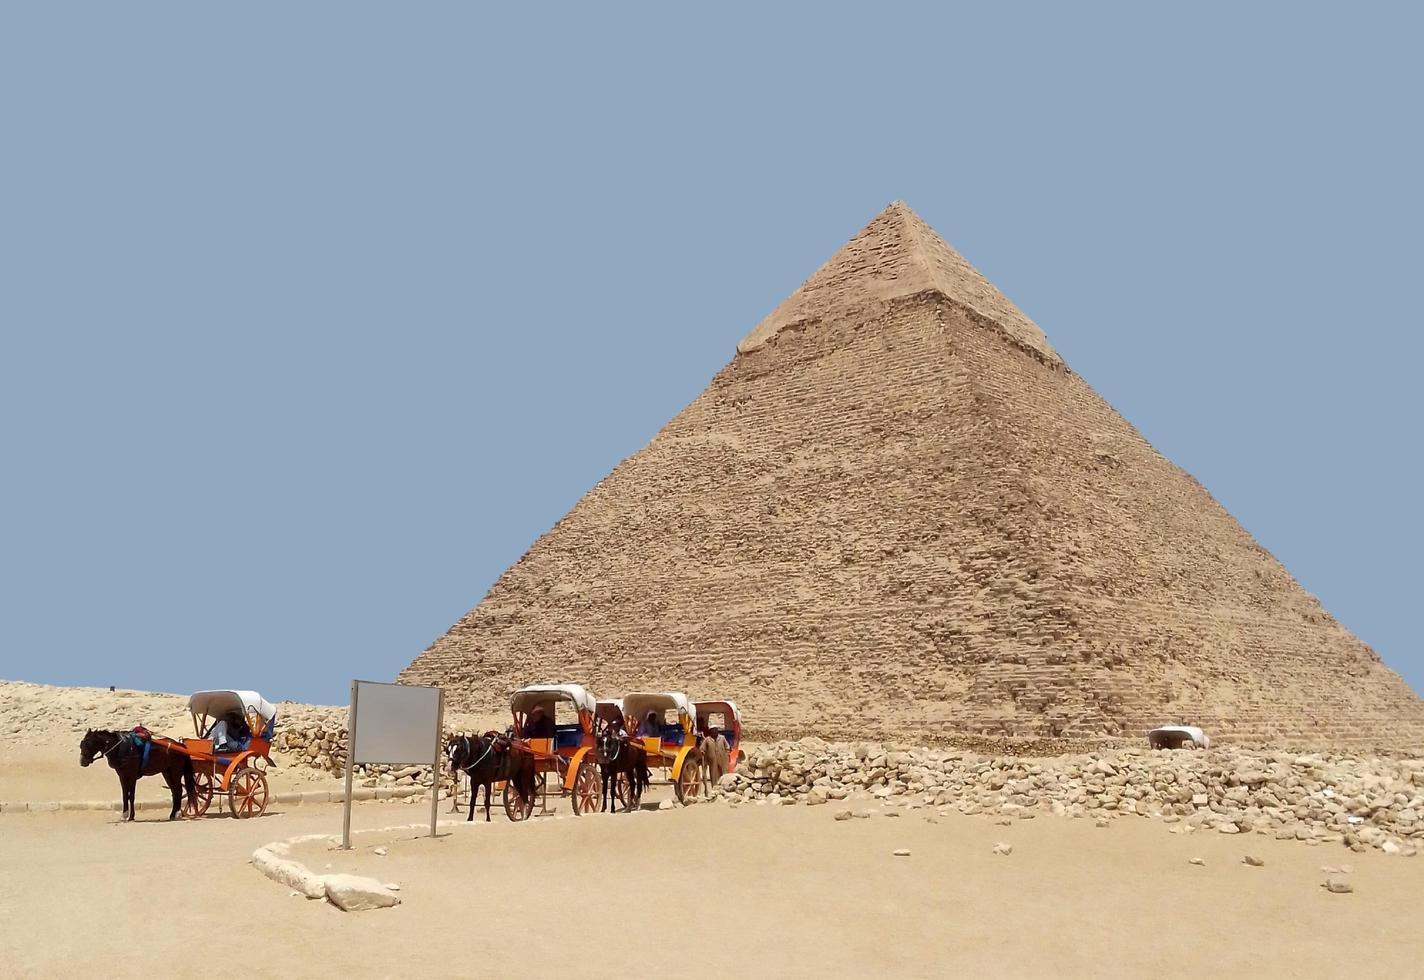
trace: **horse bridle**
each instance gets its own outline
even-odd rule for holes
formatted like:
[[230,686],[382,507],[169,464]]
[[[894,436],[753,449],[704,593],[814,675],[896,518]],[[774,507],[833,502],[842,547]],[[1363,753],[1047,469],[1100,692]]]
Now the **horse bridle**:
[[614,735],[610,732],[605,732],[603,737],[614,744],[615,748],[612,754],[604,753],[610,762],[615,761],[621,754],[621,750],[626,743],[626,738],[620,738]]
[[128,740],[124,734],[120,733],[113,733],[116,737],[115,743],[108,749],[102,752],[94,758],[98,758],[107,757],[117,749],[127,743]]

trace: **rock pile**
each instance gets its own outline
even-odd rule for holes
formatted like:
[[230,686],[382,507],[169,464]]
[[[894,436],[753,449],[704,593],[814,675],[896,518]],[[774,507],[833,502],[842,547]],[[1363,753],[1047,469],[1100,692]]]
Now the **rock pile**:
[[[335,775],[345,775],[347,735],[345,725],[318,722],[310,725],[288,727],[278,732],[273,744],[274,750],[281,754],[280,761],[288,765],[305,766]],[[358,785],[369,788],[418,785],[428,787],[433,784],[430,765],[357,765],[355,776]]]
[[1415,855],[1424,845],[1424,759],[1265,751],[1230,746],[1207,751],[1126,749],[1052,758],[992,757],[953,749],[906,749],[875,743],[828,743],[815,737],[754,747],[735,773],[724,776],[718,793],[735,799],[814,804],[868,795],[891,807],[936,809],[1023,819],[1049,814],[1107,821],[1132,816],[1162,820],[1176,832],[1256,833],[1313,844],[1340,843],[1358,852],[1373,847],[1390,854]]
[[344,774],[346,746],[346,727],[336,721],[326,722],[319,721],[308,725],[284,724],[276,734],[273,744],[273,749],[286,755],[284,761],[288,764],[302,765],[335,774]]

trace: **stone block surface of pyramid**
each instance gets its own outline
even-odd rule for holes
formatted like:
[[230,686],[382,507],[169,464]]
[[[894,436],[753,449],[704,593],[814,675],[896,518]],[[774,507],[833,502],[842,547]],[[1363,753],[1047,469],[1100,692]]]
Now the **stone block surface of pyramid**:
[[900,202],[890,205],[748,335],[705,391],[638,452],[618,465],[496,582],[482,601],[401,673],[402,681],[441,684],[461,709],[498,711],[518,685],[545,680],[579,680],[604,697],[632,690],[672,689],[739,700],[749,729],[760,735],[924,737],[959,733],[1059,737],[1138,736],[1158,723],[1198,723],[1219,737],[1297,745],[1417,746],[1424,737],[1424,703],[1373,651],[1333,619],[1192,477],[1172,464],[1063,363],[1041,330]]

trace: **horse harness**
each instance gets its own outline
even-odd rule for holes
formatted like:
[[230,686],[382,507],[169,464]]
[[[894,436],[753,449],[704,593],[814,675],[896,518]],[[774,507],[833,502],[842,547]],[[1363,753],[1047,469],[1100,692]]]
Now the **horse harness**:
[[[485,760],[496,749],[499,736],[494,732],[487,732],[484,739],[487,743],[485,750],[480,757],[466,766],[458,766],[457,768],[469,774]],[[460,736],[467,754],[473,754],[469,736]]]

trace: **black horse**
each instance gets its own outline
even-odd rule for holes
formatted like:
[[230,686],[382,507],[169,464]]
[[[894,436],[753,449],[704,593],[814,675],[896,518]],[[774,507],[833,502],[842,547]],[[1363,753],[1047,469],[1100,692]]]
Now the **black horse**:
[[196,806],[196,787],[192,760],[187,754],[157,741],[148,741],[146,753],[143,744],[136,744],[129,734],[106,730],[88,730],[80,743],[80,765],[86,767],[100,757],[107,759],[110,766],[118,775],[122,793],[123,820],[131,821],[135,819],[134,795],[137,781],[144,776],[161,774],[171,791],[173,804],[169,819],[175,820],[182,806],[182,795],[185,788],[190,806]]
[[595,754],[602,775],[601,798],[601,810],[616,812],[618,780],[626,780],[628,791],[625,810],[638,810],[642,793],[650,783],[651,775],[646,759],[646,752],[641,741],[629,738],[624,732],[606,728],[596,737]]
[[446,752],[450,774],[466,773],[471,780],[471,796],[467,822],[473,820],[479,788],[483,785],[486,794],[485,807],[486,822],[490,821],[490,810],[494,782],[509,781],[524,802],[534,799],[536,777],[533,756],[519,748],[509,734],[489,732],[482,736],[451,736],[446,742]]

